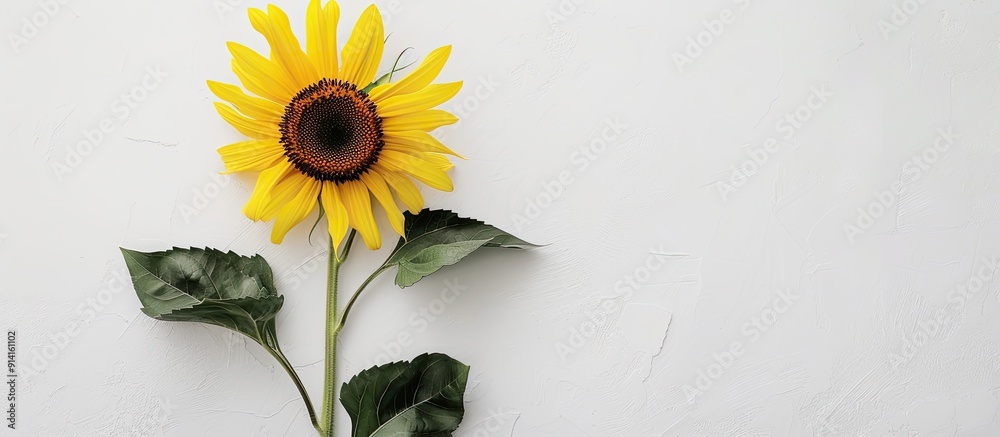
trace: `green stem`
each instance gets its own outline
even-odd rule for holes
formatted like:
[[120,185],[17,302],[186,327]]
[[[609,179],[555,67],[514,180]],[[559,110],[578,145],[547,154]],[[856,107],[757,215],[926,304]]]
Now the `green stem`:
[[389,266],[384,265],[377,270],[364,281],[356,291],[348,303],[337,325],[336,332],[340,332],[346,324],[346,320],[351,309],[364,289],[378,276],[389,268]]
[[336,356],[337,339],[340,329],[334,322],[337,318],[337,293],[339,268],[347,260],[356,232],[352,230],[345,244],[342,256],[338,258],[332,239],[329,255],[328,268],[326,326],[326,344],[324,390],[320,434],[325,437],[334,437],[334,414],[337,404],[336,394],[337,390],[336,369],[337,365]]
[[279,363],[285,370],[292,379],[294,383],[305,403],[310,420],[315,429],[322,434],[321,428],[318,422],[312,402],[304,385],[298,376],[291,364],[280,349],[275,349],[265,346],[265,348]]

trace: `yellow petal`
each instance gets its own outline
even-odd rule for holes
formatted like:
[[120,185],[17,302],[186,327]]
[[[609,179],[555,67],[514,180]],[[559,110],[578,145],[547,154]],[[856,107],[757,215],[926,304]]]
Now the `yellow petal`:
[[321,7],[321,0],[311,0],[307,10],[307,53],[321,77],[332,78],[338,78],[337,29],[340,13],[339,6],[335,0],[329,1],[325,7]]
[[414,155],[422,159],[431,163],[441,170],[445,172],[451,170],[455,166],[444,156],[439,154],[433,153],[422,153]]
[[384,118],[382,126],[384,131],[394,133],[419,130],[424,131],[431,131],[440,127],[456,123],[459,119],[448,112],[440,110],[427,110],[395,117]]
[[383,207],[386,213],[392,227],[400,236],[404,236],[404,218],[402,213],[397,206],[388,186],[382,177],[376,172],[370,171],[361,175],[360,179],[366,185],[368,189]]
[[281,244],[285,236],[292,228],[300,223],[315,209],[322,185],[321,181],[310,179],[310,182],[298,192],[296,196],[282,208],[279,214],[272,230],[271,241],[275,244]]
[[[233,68],[248,90],[283,105],[288,103],[299,90],[291,77],[282,67],[245,46],[230,41],[227,45],[234,58],[235,64],[240,68]],[[263,92],[258,91],[253,87],[259,87]],[[247,82],[255,86],[248,85]]]
[[263,171],[258,177],[254,191],[251,196],[243,211],[245,215],[253,221],[257,221],[261,220],[261,213],[271,196],[271,192],[277,183],[289,172],[293,170],[291,163],[287,160],[283,160],[273,167]]
[[244,115],[239,113],[230,106],[220,102],[215,102],[215,106],[220,115],[235,128],[240,132],[248,137],[256,139],[271,139],[280,138],[280,132],[276,124],[256,120],[249,118]]
[[286,204],[294,199],[296,195],[306,188],[314,179],[295,170],[289,172],[271,189],[270,194],[259,213],[259,219],[265,221],[269,221],[275,218]]
[[446,154],[465,159],[465,157],[454,152],[428,133],[423,131],[407,131],[403,132],[396,132],[384,135],[385,149],[407,152],[417,151],[424,152],[430,152]]
[[384,32],[382,19],[377,7],[373,4],[366,9],[357,22],[347,43],[342,50],[340,79],[356,85],[360,88],[364,88],[374,80],[382,57],[384,46]]
[[323,183],[321,196],[321,200],[327,219],[329,232],[333,242],[332,246],[336,253],[349,227],[349,219],[335,182],[327,181]]
[[300,89],[317,82],[320,78],[314,66],[302,49],[298,40],[291,29],[288,17],[281,9],[270,3],[266,16],[262,11],[252,8],[250,13],[252,25],[269,41],[271,49],[271,58],[284,68],[294,80],[296,87]]
[[250,96],[243,92],[239,87],[214,81],[207,81],[209,89],[219,98],[232,104],[241,112],[252,118],[264,121],[272,122],[278,124],[283,116],[284,108],[280,105],[271,101],[257,97]]
[[420,212],[424,207],[424,200],[421,193],[413,182],[405,175],[397,172],[389,171],[377,163],[373,167],[384,179],[396,194],[411,213],[416,214]]
[[277,89],[266,85],[254,76],[250,74],[234,59],[232,62],[232,70],[236,75],[244,87],[251,92],[268,100],[281,104],[287,104],[291,98],[281,97],[285,94]]
[[372,250],[376,250],[380,248],[381,244],[381,238],[373,214],[369,191],[365,184],[359,180],[355,180],[340,184],[338,188],[352,227],[355,228],[362,237],[367,247]]
[[395,96],[416,92],[430,85],[437,77],[446,63],[451,53],[452,46],[448,45],[437,49],[431,52],[414,71],[401,80],[395,83],[381,85],[373,89],[370,95],[373,102],[378,103],[385,99]]
[[433,163],[414,156],[389,150],[383,150],[380,154],[378,162],[383,164],[388,170],[404,172],[410,175],[431,187],[439,190],[449,192],[453,190],[453,184],[449,176],[442,170]]
[[387,145],[383,147],[383,151],[391,151],[395,153],[408,155],[424,161],[445,172],[450,170],[455,167],[447,157],[439,153],[420,151],[414,150],[410,148],[403,148],[396,146],[391,146]]
[[284,156],[284,149],[276,139],[254,140],[230,144],[217,150],[225,165],[227,173],[250,171],[263,171],[276,165]]
[[377,104],[377,109],[380,116],[384,118],[409,114],[433,108],[445,102],[455,96],[462,89],[462,82],[452,82],[454,83],[430,85],[419,91],[413,93],[395,96],[384,100]]

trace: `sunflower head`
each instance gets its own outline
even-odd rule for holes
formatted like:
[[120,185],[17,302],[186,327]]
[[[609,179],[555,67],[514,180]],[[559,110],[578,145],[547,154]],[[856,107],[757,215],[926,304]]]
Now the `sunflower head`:
[[403,216],[397,201],[416,214],[425,204],[414,180],[439,190],[452,191],[452,182],[446,173],[452,166],[446,155],[459,156],[428,133],[458,120],[454,115],[434,108],[455,96],[462,83],[433,84],[450,55],[450,45],[432,51],[412,73],[395,83],[374,84],[383,52],[384,32],[381,16],[374,4],[365,10],[338,56],[336,35],[340,12],[337,2],[312,0],[307,7],[305,50],[291,30],[287,15],[276,6],[249,10],[250,23],[267,41],[271,50],[267,57],[233,41],[228,46],[233,57],[232,68],[243,87],[208,81],[209,89],[224,102],[214,104],[221,116],[249,139],[218,149],[228,172],[260,172],[253,194],[243,211],[252,221],[274,221],[271,242],[280,243],[289,230],[303,221],[320,205],[326,214],[330,234],[336,248],[350,227],[356,229],[370,249],[379,249],[382,240],[373,215],[372,197],[382,206],[395,233],[403,234]]
[[384,144],[381,118],[374,103],[356,85],[335,79],[323,79],[299,92],[288,105],[280,125],[281,141],[286,155],[297,170],[317,180],[343,182],[356,180],[376,162]]

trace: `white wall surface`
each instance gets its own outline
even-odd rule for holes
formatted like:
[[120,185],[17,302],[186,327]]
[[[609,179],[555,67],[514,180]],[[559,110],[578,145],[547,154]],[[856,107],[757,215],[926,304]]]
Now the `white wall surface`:
[[[341,376],[352,375],[369,365],[438,351],[472,365],[462,436],[709,436],[805,435],[1000,436],[1000,285],[991,279],[1000,255],[1000,161],[996,126],[1000,110],[1000,4],[978,0],[876,0],[542,1],[378,0],[387,20],[386,63],[407,46],[409,62],[443,44],[454,43],[454,54],[441,79],[467,81],[457,101],[444,105],[464,120],[437,133],[468,158],[454,169],[455,193],[425,192],[429,205],[483,219],[547,247],[529,252],[486,250],[403,291],[386,276],[360,301],[340,341]],[[258,0],[90,1],[13,0],[0,5],[0,26],[9,44],[0,48],[0,323],[18,332],[19,364],[39,374],[20,377],[17,431],[0,434],[34,436],[301,436],[312,431],[296,390],[277,364],[256,345],[218,328],[153,321],[141,314],[117,247],[156,251],[173,246],[210,246],[268,258],[287,302],[277,322],[281,343],[319,401],[322,381],[325,246],[307,244],[308,224],[296,228],[281,247],[267,242],[271,225],[251,223],[239,212],[253,185],[250,176],[216,176],[223,167],[214,149],[242,138],[215,114],[205,79],[233,82],[226,40],[265,49],[244,14]],[[385,257],[359,248],[347,266],[342,287],[351,289]],[[302,33],[305,1],[278,1]],[[462,287],[462,296],[442,309],[436,301],[449,282]],[[90,149],[78,145],[103,122],[111,129]],[[344,0],[343,21],[351,24],[366,4]],[[23,19],[45,22],[33,34]],[[338,424],[343,434],[351,424],[342,411]]]

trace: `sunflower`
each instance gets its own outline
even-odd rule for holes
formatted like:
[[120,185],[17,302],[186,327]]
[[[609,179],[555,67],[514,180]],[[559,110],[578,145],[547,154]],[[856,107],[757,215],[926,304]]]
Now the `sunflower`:
[[375,4],[368,7],[360,17],[338,59],[336,30],[341,10],[335,0],[322,5],[319,0],[311,0],[307,9],[305,51],[292,31],[286,13],[270,4],[266,11],[249,9],[250,24],[270,43],[269,58],[235,42],[227,43],[233,57],[232,70],[248,93],[238,86],[208,81],[209,90],[227,103],[215,102],[219,115],[250,140],[219,148],[227,172],[261,172],[244,212],[253,221],[274,221],[271,240],[276,244],[321,205],[336,249],[350,227],[356,229],[370,249],[379,249],[382,240],[374,217],[372,197],[382,206],[394,231],[403,236],[404,218],[396,199],[414,214],[422,209],[425,202],[413,179],[443,192],[454,189],[447,172],[452,166],[446,155],[459,156],[428,133],[458,120],[454,115],[434,108],[457,95],[463,83],[432,84],[450,56],[450,45],[433,50],[412,73],[395,83],[375,82],[384,47],[384,30],[381,16]]

